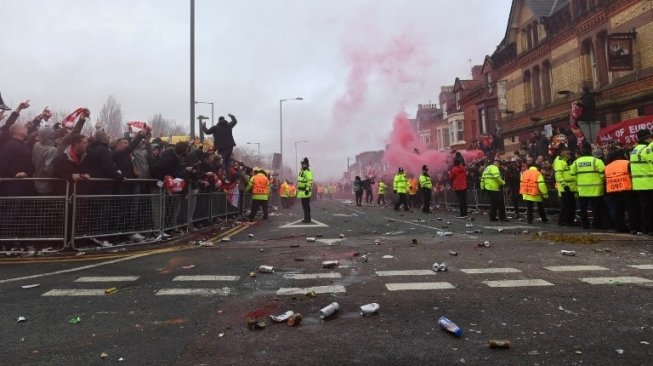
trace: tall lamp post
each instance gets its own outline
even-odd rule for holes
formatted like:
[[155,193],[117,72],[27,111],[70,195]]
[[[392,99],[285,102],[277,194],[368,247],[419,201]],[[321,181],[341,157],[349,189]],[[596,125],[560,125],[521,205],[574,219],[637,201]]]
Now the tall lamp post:
[[297,144],[302,143],[306,143],[309,141],[307,140],[301,140],[303,141],[298,141],[294,143],[295,145],[295,166],[297,170],[297,174],[298,174],[299,168],[298,161]]
[[190,120],[189,118],[191,140],[194,140],[195,136],[195,126],[194,122],[195,118],[195,0],[191,0],[190,3]]
[[300,101],[304,99],[301,97],[295,97],[297,98],[280,99],[279,103],[280,119],[280,171],[282,171],[283,167],[283,137],[282,132],[283,130],[282,125],[283,117],[282,110],[283,102],[290,101],[295,101],[293,100]]
[[211,126],[215,125],[214,124],[214,104],[215,103],[211,102],[195,101],[195,104],[210,104],[211,106]]

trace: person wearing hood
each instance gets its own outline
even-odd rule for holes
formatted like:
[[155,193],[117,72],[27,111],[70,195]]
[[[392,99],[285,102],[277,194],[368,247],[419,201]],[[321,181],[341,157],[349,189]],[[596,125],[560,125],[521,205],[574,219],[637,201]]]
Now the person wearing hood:
[[236,145],[232,131],[237,123],[236,117],[232,114],[228,114],[230,121],[229,123],[223,116],[220,116],[217,124],[207,129],[205,122],[201,123],[201,128],[204,133],[208,135],[213,135],[214,143],[214,147],[222,157],[223,163],[224,171],[228,172],[231,166],[231,160],[233,149]]
[[354,181],[353,184],[353,189],[355,196],[356,207],[357,206],[362,206],[363,187],[363,183],[360,176],[356,176]]
[[[33,146],[32,153],[32,161],[35,170],[34,177],[37,178],[53,178],[53,163],[58,153],[54,140],[55,132],[53,128],[49,127],[41,127],[38,132],[38,142]],[[37,194],[46,196],[54,194],[55,186],[55,182],[51,181],[40,181],[36,180],[34,184]]]

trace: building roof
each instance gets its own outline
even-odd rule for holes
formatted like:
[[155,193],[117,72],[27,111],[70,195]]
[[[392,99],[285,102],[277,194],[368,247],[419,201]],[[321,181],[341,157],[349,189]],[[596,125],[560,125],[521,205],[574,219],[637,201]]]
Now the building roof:
[[546,17],[550,16],[561,4],[566,2],[566,0],[525,0],[526,4],[533,13],[537,18]]

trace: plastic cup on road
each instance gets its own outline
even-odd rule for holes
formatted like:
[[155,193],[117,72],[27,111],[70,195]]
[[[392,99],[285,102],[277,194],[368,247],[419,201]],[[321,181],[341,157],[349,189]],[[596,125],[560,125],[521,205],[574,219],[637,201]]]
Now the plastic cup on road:
[[371,315],[375,314],[379,311],[380,307],[381,306],[377,303],[372,303],[361,306],[360,309],[361,315],[365,316],[366,315]]

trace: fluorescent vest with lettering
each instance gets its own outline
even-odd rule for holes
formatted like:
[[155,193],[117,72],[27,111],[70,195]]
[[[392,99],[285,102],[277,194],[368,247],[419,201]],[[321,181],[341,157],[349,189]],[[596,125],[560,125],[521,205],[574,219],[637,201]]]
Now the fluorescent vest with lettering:
[[522,173],[520,184],[520,190],[519,192],[524,200],[538,202],[542,202],[544,196],[548,196],[548,190],[544,181],[542,174],[538,171],[536,167],[531,167]]
[[268,200],[269,186],[269,181],[267,177],[262,173],[258,173],[250,178],[250,182],[249,186],[251,187],[252,195],[252,199],[259,200]]
[[653,190],[653,153],[652,149],[653,143],[651,145],[639,144],[633,149],[630,155],[630,162],[632,185],[633,190]]
[[394,176],[393,186],[393,190],[397,191],[397,193],[401,193],[405,194],[407,191],[408,182],[405,173],[399,173]]
[[575,177],[578,190],[579,197],[598,197],[604,195],[604,175],[605,165],[601,160],[591,156],[581,156],[571,165],[571,175]]
[[492,191],[500,191],[501,187],[506,183],[501,177],[499,168],[496,165],[492,164],[487,166],[483,172],[481,179],[481,189]]
[[606,193],[613,193],[632,190],[631,178],[628,170],[629,164],[629,160],[615,160],[606,166],[605,170],[606,188]]

